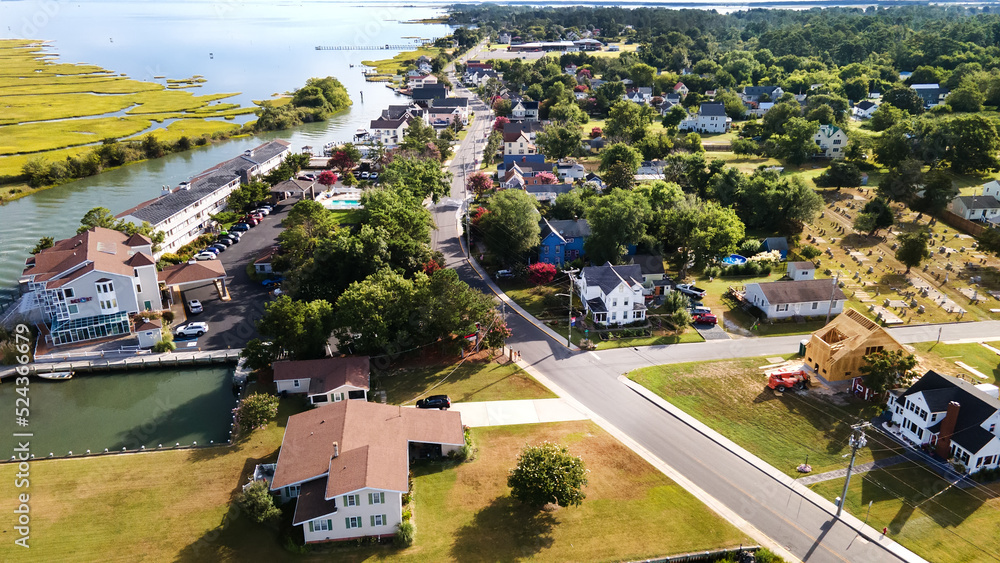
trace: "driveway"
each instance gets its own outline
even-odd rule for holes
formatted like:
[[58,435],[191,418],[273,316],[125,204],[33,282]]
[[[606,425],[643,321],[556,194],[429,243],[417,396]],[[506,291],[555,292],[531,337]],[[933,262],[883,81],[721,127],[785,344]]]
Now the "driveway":
[[698,323],[691,324],[706,341],[711,340],[729,340],[730,336],[720,327],[716,324]]
[[281,230],[280,224],[294,203],[290,201],[284,204],[276,205],[273,211],[259,224],[243,234],[239,243],[233,245],[219,255],[228,275],[226,283],[231,297],[229,302],[220,301],[213,284],[206,284],[183,291],[183,300],[200,299],[204,309],[203,313],[189,316],[189,321],[200,321],[209,323],[210,332],[195,341],[178,342],[178,349],[182,350],[197,347],[204,349],[242,348],[250,340],[258,336],[254,323],[263,315],[265,303],[273,299],[268,290],[250,279],[246,272],[246,266],[259,257],[263,250],[277,243],[277,237]]

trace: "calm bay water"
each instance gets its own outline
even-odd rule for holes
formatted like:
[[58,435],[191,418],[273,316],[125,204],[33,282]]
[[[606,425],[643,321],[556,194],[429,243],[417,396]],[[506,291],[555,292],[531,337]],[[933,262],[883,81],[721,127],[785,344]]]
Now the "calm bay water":
[[[120,372],[106,374],[79,374],[69,381],[30,380],[31,448],[36,457],[46,457],[50,452],[63,457],[70,451],[81,455],[89,449],[93,452],[119,451],[126,446],[131,451],[145,445],[147,450],[160,444],[171,447],[176,443],[183,445],[217,443],[228,441],[235,399],[231,386],[232,367],[208,367]],[[0,387],[0,403],[13,405],[17,396],[12,380],[5,380]],[[26,431],[15,426],[13,415],[0,420],[0,429],[8,439],[15,432]]]
[[335,76],[345,85],[355,105],[327,122],[244,139],[237,139],[143,163],[135,164],[48,190],[0,207],[0,291],[13,292],[29,250],[42,235],[63,238],[74,235],[80,219],[91,207],[104,206],[117,213],[159,195],[161,185],[173,186],[207,168],[273,138],[287,139],[295,150],[304,145],[320,146],[331,141],[345,141],[390,103],[403,103],[403,98],[381,84],[364,82],[360,61],[392,57],[399,50],[316,51],[317,45],[375,45],[415,43],[414,37],[433,39],[449,33],[449,26],[403,23],[409,20],[439,16],[441,9],[434,6],[403,7],[377,3],[364,7],[317,1],[294,2],[180,1],[153,2],[25,0],[0,2],[0,36],[49,40],[60,62],[93,64],[146,81],[158,75],[178,79],[200,74],[208,81],[192,93],[241,92],[232,100],[244,105],[299,87],[310,77]]

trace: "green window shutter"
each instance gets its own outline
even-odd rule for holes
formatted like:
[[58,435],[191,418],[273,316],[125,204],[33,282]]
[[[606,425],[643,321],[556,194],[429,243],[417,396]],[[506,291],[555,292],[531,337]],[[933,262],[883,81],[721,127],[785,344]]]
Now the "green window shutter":
[[382,516],[382,523],[383,525],[387,525],[387,517],[384,513]]
[[362,526],[362,519],[359,517],[357,517],[357,522],[358,526],[356,527],[361,528]]
[[328,519],[327,522],[328,530],[332,531],[333,527],[332,526],[332,519]]
[[350,518],[348,517],[346,518],[345,519],[345,526],[346,528],[350,528],[351,526]]
[[376,524],[375,523],[375,517],[376,516],[372,515],[370,517],[370,524],[373,528]]
[[348,506],[348,495],[344,495],[343,498],[343,502],[345,507]]
[[380,492],[382,493],[379,493],[380,497],[380,503],[384,504],[385,503],[385,499],[384,492]]
[[314,531],[314,526],[312,521],[309,521],[308,524],[309,531],[312,532]]
[[373,504],[373,495],[372,493],[368,493],[368,499],[369,505],[372,504]]

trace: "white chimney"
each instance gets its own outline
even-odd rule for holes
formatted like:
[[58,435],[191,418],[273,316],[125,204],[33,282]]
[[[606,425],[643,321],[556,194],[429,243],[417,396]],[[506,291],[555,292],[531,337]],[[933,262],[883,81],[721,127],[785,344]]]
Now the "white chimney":
[[333,442],[333,458],[335,458],[339,457],[339,446],[338,442]]

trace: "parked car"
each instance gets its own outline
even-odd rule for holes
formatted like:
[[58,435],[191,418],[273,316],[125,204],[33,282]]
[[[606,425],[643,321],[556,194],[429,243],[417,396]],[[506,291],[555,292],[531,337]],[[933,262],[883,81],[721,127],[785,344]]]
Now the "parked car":
[[257,208],[263,210],[267,210],[269,214],[269,212],[273,211],[273,206],[264,204],[266,205],[261,205]]
[[230,231],[239,232],[245,232],[251,229],[249,225],[241,222],[234,225],[230,228]]
[[509,270],[499,270],[496,274],[496,279],[509,279],[514,277],[513,271]]
[[224,236],[223,237],[219,237],[214,245],[216,244],[228,247],[235,243],[234,239]]
[[711,310],[707,307],[699,305],[697,306],[692,306],[690,309],[690,314],[693,316],[704,314],[711,314]]
[[217,249],[210,246],[202,250],[201,252],[209,252],[213,254],[214,255],[218,255],[221,251]]
[[187,300],[187,309],[190,314],[197,314],[203,312],[203,307],[199,300],[195,299]]
[[266,216],[270,214],[270,209],[260,208],[256,209],[251,213],[256,215],[258,214],[262,216]]
[[363,171],[362,173],[361,171],[359,178],[362,179],[369,179],[370,175],[371,174],[367,171]]
[[278,276],[280,277],[266,279],[261,282],[262,287],[269,287],[276,286],[283,282],[285,278]]
[[259,222],[263,220],[264,216],[262,213],[259,213],[255,211],[249,214],[249,217],[251,217]]
[[241,219],[242,222],[250,227],[253,227],[259,224],[260,220],[252,216],[249,215],[242,218]]
[[215,253],[204,251],[194,255],[194,259],[199,261],[214,260],[217,258]]
[[220,238],[227,238],[235,242],[239,242],[243,232],[233,231],[226,233],[220,235]]
[[212,249],[219,251],[216,253],[220,253],[225,251],[228,247],[227,245],[222,244],[218,242],[212,244],[207,248]]
[[204,322],[192,322],[177,328],[175,332],[176,336],[201,336],[209,330],[208,324]]
[[677,290],[686,295],[693,296],[693,297],[702,298],[706,295],[706,291],[691,284],[678,284],[676,287]]
[[717,319],[715,315],[710,313],[702,313],[692,317],[692,321],[697,324],[709,324],[713,325],[717,324]]
[[375,181],[378,179],[379,175],[377,172],[372,172],[369,177],[370,180]]
[[417,408],[436,409],[446,410],[451,407],[451,403],[450,398],[446,395],[433,395],[435,396],[430,396],[425,399],[418,400],[416,404]]

